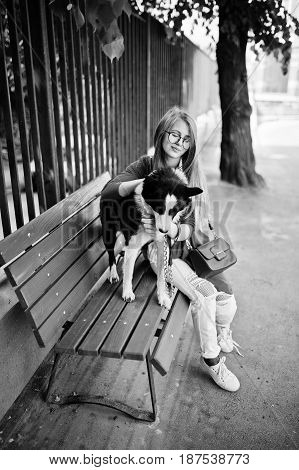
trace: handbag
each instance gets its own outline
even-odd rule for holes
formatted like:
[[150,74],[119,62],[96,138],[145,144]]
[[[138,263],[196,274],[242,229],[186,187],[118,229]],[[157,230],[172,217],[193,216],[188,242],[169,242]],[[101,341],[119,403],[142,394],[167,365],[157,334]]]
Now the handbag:
[[213,231],[215,239],[201,245],[194,249],[188,240],[186,242],[189,252],[189,256],[194,270],[199,277],[207,279],[226,270],[237,262],[237,258],[234,252],[232,251],[228,242],[222,238],[217,236],[210,223],[209,222],[210,229]]

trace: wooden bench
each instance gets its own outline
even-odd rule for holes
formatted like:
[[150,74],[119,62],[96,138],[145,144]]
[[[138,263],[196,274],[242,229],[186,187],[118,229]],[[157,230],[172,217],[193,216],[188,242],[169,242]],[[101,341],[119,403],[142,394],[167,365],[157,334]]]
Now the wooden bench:
[[[156,417],[156,400],[152,364],[162,376],[168,372],[187,313],[189,302],[185,296],[175,290],[171,311],[160,307],[157,302],[155,277],[147,261],[140,255],[136,264],[133,283],[136,299],[133,303],[126,304],[121,298],[122,282],[112,285],[107,281],[108,269],[108,258],[101,236],[101,226],[99,216],[99,200],[102,188],[110,179],[109,173],[105,173],[51,208],[0,242],[0,261],[32,326],[36,338],[40,347],[56,343],[54,350],[55,356],[46,396],[48,402],[60,404],[75,403],[95,403],[114,408],[141,420],[154,421]],[[51,392],[58,362],[63,354],[73,354],[119,358],[141,361],[146,361],[152,407],[152,411],[136,409],[126,404],[102,396],[72,395],[60,396],[59,402]],[[118,243],[117,252],[121,253],[122,245]],[[120,254],[117,261],[121,264]]]

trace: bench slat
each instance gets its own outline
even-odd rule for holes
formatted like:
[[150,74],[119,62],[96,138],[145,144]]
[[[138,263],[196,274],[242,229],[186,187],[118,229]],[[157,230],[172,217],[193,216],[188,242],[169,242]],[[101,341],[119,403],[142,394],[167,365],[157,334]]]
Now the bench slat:
[[102,312],[108,304],[120,284],[110,284],[110,282],[104,282],[104,283],[100,290],[96,293],[92,299],[81,313],[79,317],[74,324],[68,331],[56,346],[55,350],[59,353],[74,353]]
[[111,357],[120,358],[125,347],[126,343],[127,343],[151,297],[156,289],[156,277],[149,266],[148,269],[145,273],[135,292],[136,297],[134,302],[127,304],[125,308],[119,317],[113,329],[101,348],[101,355]]
[[7,264],[22,252],[27,249],[56,227],[71,214],[100,194],[104,186],[110,179],[110,174],[107,172],[97,178],[81,188],[68,197],[49,209],[45,212],[10,235],[0,242],[0,265]]
[[[168,314],[166,307],[161,307],[158,303],[157,295],[155,290],[135,330],[123,353],[123,357],[127,359],[138,360],[144,360],[160,323],[161,318]],[[155,279],[155,285],[156,283],[156,277]]]
[[[44,265],[74,237],[79,230],[83,230],[95,217],[96,214],[99,214],[99,200],[98,198],[90,204],[76,215],[55,230],[29,250],[25,252],[22,256],[8,266],[5,271],[9,279],[13,286],[18,286]],[[98,234],[100,234],[100,220],[97,218],[98,228]]]
[[97,260],[101,260],[102,267],[102,271],[104,271],[108,264],[108,257],[106,253],[103,254],[103,241],[99,240],[91,246],[57,282],[45,293],[43,297],[39,300],[29,309],[33,325],[37,329],[42,325],[61,302],[72,292],[74,288],[82,278],[85,279],[86,289],[86,294],[96,281],[91,275],[88,275],[90,268]]
[[[29,307],[35,303],[38,299],[42,297],[47,290],[56,283],[59,279],[69,268],[75,261],[79,259],[92,243],[98,239],[99,218],[86,229],[82,233],[55,256],[32,277],[24,284],[20,287],[16,289],[16,293],[20,300],[21,305],[25,308]],[[98,245],[99,249],[104,253],[105,249],[102,239],[100,239]],[[81,279],[81,272],[75,269],[74,276],[72,283],[76,282],[76,274]],[[55,288],[60,290],[59,286]]]
[[77,312],[78,308],[82,301],[87,295],[93,285],[101,276],[105,271],[108,265],[108,257],[106,252],[85,275],[58,307],[57,307],[40,327],[40,328],[34,330],[35,335],[42,347],[49,342],[52,336],[56,336],[56,341],[60,338],[60,334],[62,330],[62,327],[67,320],[72,320]]
[[170,315],[168,316],[165,324],[156,344],[151,358],[151,362],[162,376],[167,374],[171,364],[174,354],[185,320],[189,305],[189,300],[183,293],[178,292],[176,301]]
[[63,337],[59,343],[56,346],[55,350],[59,353],[74,353],[77,349],[79,345],[84,339],[91,328],[99,316],[106,307],[122,281],[122,271],[119,262],[118,269],[120,279],[120,283],[110,284],[110,282],[105,282],[92,298],[80,314],[73,325]]
[[[101,347],[107,336],[110,332],[121,313],[125,309],[126,305],[122,298],[122,283],[118,288],[111,300],[96,322],[86,338],[82,343],[78,349],[78,353],[84,355],[98,355]],[[141,261],[136,263],[134,272],[133,283],[133,289],[135,289],[141,279],[145,269],[148,265],[146,261],[142,260],[141,256]]]

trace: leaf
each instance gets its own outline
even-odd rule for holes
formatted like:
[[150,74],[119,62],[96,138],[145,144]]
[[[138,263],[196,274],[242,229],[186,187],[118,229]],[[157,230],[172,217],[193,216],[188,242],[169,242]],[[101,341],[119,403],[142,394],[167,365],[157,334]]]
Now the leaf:
[[112,23],[110,27],[103,35],[102,31],[101,39],[103,52],[109,57],[111,61],[115,58],[119,59],[122,55],[124,51],[124,39],[119,29],[116,18]]
[[104,27],[106,31],[110,27],[111,23],[121,15],[123,11],[130,17],[131,12],[131,8],[127,0],[87,0],[86,5],[86,13],[88,21],[92,24],[95,29],[99,31]]
[[87,0],[86,5],[86,15],[89,22],[93,25],[94,29],[100,31],[103,27],[107,30],[115,18],[115,14],[112,5],[112,0]]
[[67,11],[67,5],[71,2],[68,0],[52,0],[49,4],[50,7],[54,14],[60,18],[62,20],[64,20],[65,15]]
[[130,5],[128,1],[129,0],[124,0],[123,10],[127,15],[130,19],[132,12],[132,10]]
[[116,18],[111,24],[109,28],[106,30],[105,35],[101,36],[103,37],[101,38],[104,45],[108,44],[112,42],[121,37],[122,37],[122,35],[118,26]]
[[124,39],[117,24],[117,20],[123,11],[130,17],[131,13],[131,7],[128,0],[86,0],[86,15],[88,20],[93,26],[95,31],[96,31],[101,43],[103,52],[109,57],[111,61],[115,58],[119,59],[124,51]]
[[280,51],[277,47],[276,49],[273,50],[273,54],[276,60],[278,60]]
[[111,62],[112,62],[115,57],[118,61],[122,55],[124,51],[124,40],[123,35],[122,37],[117,39],[111,43],[102,46],[103,52],[110,58]]
[[175,32],[175,30],[166,25],[164,25],[164,29],[166,34],[166,43],[173,45],[175,45],[177,41],[178,38]]
[[85,19],[84,16],[81,11],[79,7],[80,6],[74,6],[72,10],[76,25],[78,31],[85,23]]
[[124,11],[127,15],[130,18],[132,11],[130,6],[128,2],[128,0],[111,0],[114,2],[113,5],[113,9],[117,17],[121,16],[122,12]]

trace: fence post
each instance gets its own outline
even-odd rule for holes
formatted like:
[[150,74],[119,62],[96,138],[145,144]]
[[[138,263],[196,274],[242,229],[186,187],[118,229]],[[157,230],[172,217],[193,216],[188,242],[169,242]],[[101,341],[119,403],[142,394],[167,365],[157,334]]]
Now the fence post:
[[53,105],[51,85],[51,77],[46,17],[46,2],[39,0],[31,0],[28,3],[29,8],[31,33],[33,54],[33,60],[37,101],[41,150],[42,156],[47,208],[53,206],[58,200],[58,174],[57,161],[55,149],[55,144],[53,114]]
[[151,139],[151,83],[151,19],[150,15],[147,15],[147,92],[146,111],[147,133],[147,152],[150,147]]
[[179,102],[180,106],[186,106],[187,91],[186,72],[186,41],[184,36],[182,40],[183,42],[183,47],[181,47],[180,56],[181,56],[180,67],[180,83],[179,98]]

